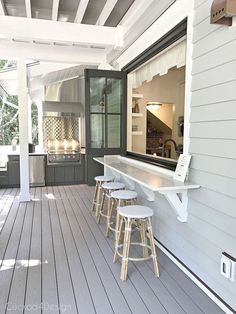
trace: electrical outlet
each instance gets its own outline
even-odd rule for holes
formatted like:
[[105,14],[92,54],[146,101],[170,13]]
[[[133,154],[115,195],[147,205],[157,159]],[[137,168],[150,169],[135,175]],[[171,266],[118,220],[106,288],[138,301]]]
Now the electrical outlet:
[[228,279],[229,279],[233,282],[235,281],[236,271],[236,259],[228,254],[229,253],[224,252],[222,253],[221,262],[221,274]]
[[231,267],[231,262],[229,258],[223,253],[221,259],[221,274],[228,279],[230,279]]

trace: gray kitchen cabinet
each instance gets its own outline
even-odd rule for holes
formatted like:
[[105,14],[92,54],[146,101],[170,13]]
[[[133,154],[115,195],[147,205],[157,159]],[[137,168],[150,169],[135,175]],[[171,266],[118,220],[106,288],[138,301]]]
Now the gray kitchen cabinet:
[[19,186],[20,184],[20,165],[19,161],[9,161],[8,164],[8,182],[9,186]]
[[64,183],[65,179],[65,170],[63,166],[56,166],[54,172],[55,173],[54,176],[55,183]]
[[64,170],[64,179],[65,183],[70,183],[75,181],[75,167],[73,166],[69,166],[71,167],[65,167]]
[[76,166],[75,169],[75,182],[78,183],[84,183],[85,179],[85,166],[83,163],[83,166]]
[[16,187],[20,185],[20,159],[19,155],[9,155],[8,158],[8,185],[11,187]]
[[8,172],[6,171],[1,171],[0,174],[0,187],[3,187],[8,185]]
[[46,185],[50,185],[54,184],[55,180],[54,176],[55,168],[56,167],[52,167],[46,166],[45,177]]
[[54,164],[46,165],[46,185],[56,185],[69,184],[73,184],[84,183],[85,181],[85,157],[83,154],[81,157],[81,162],[79,163],[66,163]]

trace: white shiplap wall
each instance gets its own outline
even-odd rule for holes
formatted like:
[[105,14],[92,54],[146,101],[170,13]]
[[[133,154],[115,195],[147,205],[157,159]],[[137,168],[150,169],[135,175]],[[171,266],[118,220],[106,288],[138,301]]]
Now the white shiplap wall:
[[201,189],[190,193],[189,207],[190,219],[195,221],[195,234],[198,238],[192,244],[197,247],[192,256],[197,274],[218,294],[232,307],[236,309],[236,280],[234,283],[221,276],[219,269],[221,253],[225,251],[236,258],[236,27],[230,27],[210,24],[210,8],[213,0],[195,0],[194,13],[193,47],[191,112],[190,117],[190,153],[193,157],[191,165],[190,180],[201,185]]
[[[188,49],[188,57],[186,67],[186,97],[185,101],[186,111],[185,120],[190,122],[189,137],[185,137],[185,147],[193,156],[190,172],[190,180],[201,185],[200,189],[190,192],[188,209],[189,215],[187,223],[179,223],[174,212],[170,207],[164,197],[157,193],[155,202],[146,202],[154,211],[154,226],[155,236],[163,244],[227,303],[236,310],[236,284],[224,278],[220,273],[220,262],[221,254],[224,250],[236,258],[236,101],[236,27],[230,28],[223,26],[210,24],[210,7],[213,0],[178,0],[134,43],[118,60],[121,68],[128,63],[139,53],[141,48],[145,49],[168,31],[182,20],[188,16],[188,33],[187,37]],[[201,304],[204,311],[211,314],[211,310],[205,304]],[[142,196],[142,191],[137,187],[138,194]],[[188,135],[188,127],[184,129]]]

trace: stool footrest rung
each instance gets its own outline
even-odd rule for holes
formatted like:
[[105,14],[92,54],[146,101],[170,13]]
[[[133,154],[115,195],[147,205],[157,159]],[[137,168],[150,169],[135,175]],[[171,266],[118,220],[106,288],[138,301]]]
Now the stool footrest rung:
[[[153,254],[149,254],[148,256],[142,257],[130,257],[130,255],[127,259],[126,257],[126,260],[135,261],[145,261],[150,259],[154,257]],[[151,252],[151,246],[144,243],[138,242],[132,242],[131,241],[130,246],[134,245],[143,247],[149,249]],[[123,244],[119,244],[121,245],[118,245],[116,253],[124,260],[123,255],[119,250],[119,248],[123,248]]]

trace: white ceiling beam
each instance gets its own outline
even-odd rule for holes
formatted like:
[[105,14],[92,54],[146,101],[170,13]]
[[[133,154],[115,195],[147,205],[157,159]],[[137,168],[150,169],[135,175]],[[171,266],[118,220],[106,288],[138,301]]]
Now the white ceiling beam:
[[6,11],[5,7],[4,2],[3,0],[0,0],[0,15],[6,15]]
[[117,2],[117,0],[107,0],[105,5],[96,23],[96,25],[100,25],[103,26],[110,15],[115,6]]
[[31,5],[31,0],[25,0],[26,14],[27,18],[32,18]]
[[79,24],[47,20],[39,19],[31,19],[20,17],[16,17],[0,16],[0,38],[30,41],[40,41],[52,43],[56,42],[61,43],[88,45],[100,46],[104,47],[109,46],[119,47],[123,45],[123,38],[121,29],[113,27]]
[[53,0],[52,13],[52,20],[57,21],[58,17],[59,3],[60,0]]
[[[28,77],[31,78],[37,76],[45,75],[46,74],[54,71],[58,71],[72,66],[77,66],[77,64],[71,64],[51,62],[40,62],[36,64],[28,67],[27,68]],[[1,78],[1,72],[0,74],[0,80]]]
[[87,7],[89,2],[89,0],[81,0],[79,3],[76,15],[74,22],[77,23],[81,23],[82,20]]
[[61,47],[49,45],[44,45],[25,43],[21,43],[13,42],[5,40],[0,40],[0,46],[5,48],[0,53],[0,58],[10,58],[14,59],[21,58],[30,59],[40,61],[57,62],[61,62],[73,64],[77,64],[98,65],[104,60],[105,56],[104,50],[98,49],[85,48],[71,47]]
[[142,15],[143,17],[144,12],[147,8],[151,6],[151,4],[156,0],[135,0],[133,4],[131,6],[128,11],[124,16],[120,23],[119,24],[124,27],[124,31],[126,34],[129,30],[136,22]]

